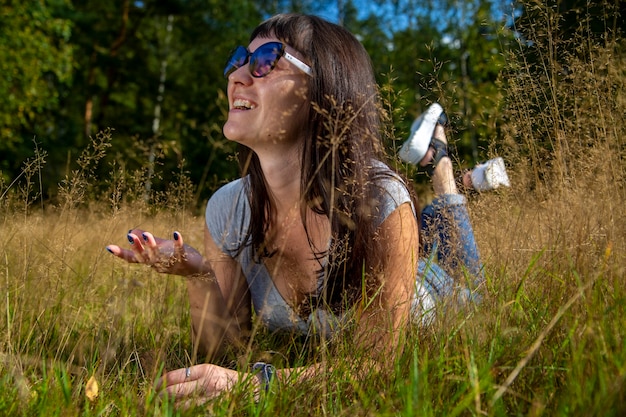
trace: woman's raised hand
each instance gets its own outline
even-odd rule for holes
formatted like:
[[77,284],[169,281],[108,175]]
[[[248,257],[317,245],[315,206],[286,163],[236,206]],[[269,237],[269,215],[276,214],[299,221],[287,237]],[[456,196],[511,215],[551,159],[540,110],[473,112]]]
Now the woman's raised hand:
[[153,236],[151,233],[138,229],[133,229],[127,234],[127,238],[130,244],[130,249],[124,249],[116,245],[108,245],[106,248],[110,253],[131,263],[139,263],[147,265],[162,273],[186,276],[202,273],[203,257],[197,250],[190,246],[184,244],[182,235],[178,232],[173,232],[173,240],[164,239]]

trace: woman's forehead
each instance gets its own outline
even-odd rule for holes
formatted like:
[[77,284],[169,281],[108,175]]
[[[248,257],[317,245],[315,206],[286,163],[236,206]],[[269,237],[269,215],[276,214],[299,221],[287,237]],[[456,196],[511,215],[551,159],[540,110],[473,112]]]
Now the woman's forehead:
[[257,37],[255,38],[249,43],[248,48],[249,51],[252,52],[257,48],[260,46],[269,42],[279,42],[281,41],[277,38],[272,36],[273,37]]

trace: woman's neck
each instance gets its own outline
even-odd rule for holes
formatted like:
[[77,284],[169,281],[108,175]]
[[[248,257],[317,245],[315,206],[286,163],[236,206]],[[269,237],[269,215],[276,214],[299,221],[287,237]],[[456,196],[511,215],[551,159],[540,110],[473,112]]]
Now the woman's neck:
[[301,199],[301,165],[300,152],[296,149],[292,148],[285,151],[269,153],[265,155],[258,155],[261,166],[272,202],[278,212],[285,212],[299,206]]

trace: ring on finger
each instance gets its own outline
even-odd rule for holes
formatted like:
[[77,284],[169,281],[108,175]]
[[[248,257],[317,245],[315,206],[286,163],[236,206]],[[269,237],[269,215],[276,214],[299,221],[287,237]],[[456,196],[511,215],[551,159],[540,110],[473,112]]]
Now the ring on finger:
[[191,374],[191,370],[190,367],[187,367],[185,370],[185,379],[190,378]]

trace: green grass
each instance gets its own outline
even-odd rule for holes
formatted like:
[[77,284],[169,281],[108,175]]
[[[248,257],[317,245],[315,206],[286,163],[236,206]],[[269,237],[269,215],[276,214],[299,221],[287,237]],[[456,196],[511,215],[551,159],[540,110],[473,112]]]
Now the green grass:
[[[192,186],[178,172],[172,189],[152,196],[152,205],[142,201],[145,173],[127,173],[118,167],[111,167],[111,180],[104,189],[89,182],[90,172],[106,150],[111,132],[103,132],[79,160],[79,169],[69,174],[57,202],[40,202],[37,175],[45,156],[39,151],[15,183],[0,185],[0,307],[0,415],[49,416],[198,415],[277,415],[476,416],[549,415],[620,416],[626,414],[626,182],[626,69],[626,60],[617,41],[600,45],[578,41],[579,50],[555,62],[549,42],[536,51],[545,72],[541,75],[516,52],[501,83],[506,98],[503,137],[493,142],[511,165],[512,189],[470,198],[470,209],[488,278],[482,303],[472,308],[442,313],[429,329],[408,329],[404,353],[394,360],[391,372],[355,378],[354,351],[341,343],[332,351],[335,368],[321,379],[281,386],[277,392],[256,404],[242,388],[210,402],[204,409],[178,410],[158,399],[152,387],[160,371],[188,366],[193,363],[185,279],[157,274],[144,267],[125,264],[105,251],[108,243],[123,243],[128,228],[140,227],[165,236],[178,229],[192,246],[201,247],[203,218],[190,208]],[[249,351],[231,359],[230,366],[273,356],[279,363],[304,364],[331,353],[318,346],[302,346],[291,340],[279,340],[260,331]],[[85,397],[86,383],[92,375],[99,382],[99,396],[93,403]],[[552,69],[565,65],[571,70],[565,75]]]

